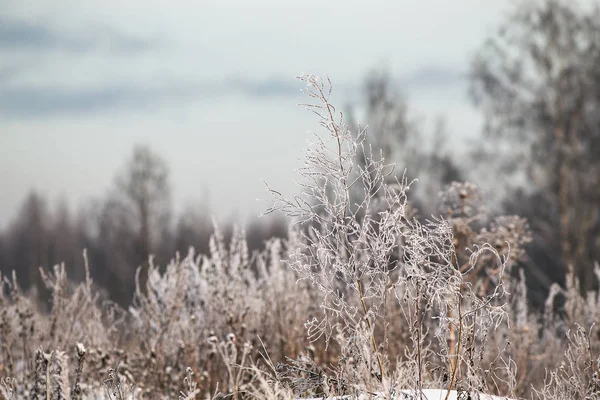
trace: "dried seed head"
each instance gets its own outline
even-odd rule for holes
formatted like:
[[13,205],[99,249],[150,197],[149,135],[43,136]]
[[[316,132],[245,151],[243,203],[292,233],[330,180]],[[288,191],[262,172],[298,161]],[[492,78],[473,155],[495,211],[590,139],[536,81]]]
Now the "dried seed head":
[[77,356],[80,358],[84,357],[86,353],[86,349],[83,344],[78,342],[76,345]]

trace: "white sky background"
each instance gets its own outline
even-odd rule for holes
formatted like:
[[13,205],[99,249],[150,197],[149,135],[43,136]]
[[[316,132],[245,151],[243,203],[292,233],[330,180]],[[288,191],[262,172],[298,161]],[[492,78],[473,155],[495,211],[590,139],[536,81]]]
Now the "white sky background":
[[26,194],[34,188],[54,202],[63,196],[73,208],[104,195],[136,143],[147,143],[165,158],[170,165],[175,209],[198,202],[208,190],[211,207],[220,218],[260,213],[268,204],[255,199],[267,199],[262,180],[287,193],[294,191],[295,172],[311,129],[317,129],[311,114],[295,104],[305,101],[300,92],[302,84],[293,77],[304,72],[331,76],[339,108],[357,99],[367,72],[384,64],[404,91],[414,114],[427,118],[444,115],[459,152],[467,137],[477,133],[479,117],[468,101],[466,74],[473,51],[492,33],[510,2],[472,0],[328,1],[255,1],[61,0],[34,2],[0,0],[0,227],[13,218]]

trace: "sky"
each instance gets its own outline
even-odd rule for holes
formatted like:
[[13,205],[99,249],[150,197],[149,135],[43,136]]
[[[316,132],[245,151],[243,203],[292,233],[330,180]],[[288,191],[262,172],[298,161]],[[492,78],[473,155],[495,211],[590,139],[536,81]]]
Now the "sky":
[[12,221],[26,195],[34,190],[48,197],[52,204],[62,198],[74,209],[106,194],[136,143],[148,144],[169,163],[175,211],[207,204],[218,218],[255,216],[269,205],[263,181],[287,194],[296,191],[295,174],[311,131],[318,128],[312,115],[297,104],[303,102],[302,83],[293,77],[305,72],[330,77],[334,84],[334,100],[341,107],[360,104],[360,92],[366,75],[375,68],[386,68],[407,97],[412,114],[426,121],[443,115],[453,144],[460,151],[477,132],[482,121],[467,96],[469,59],[502,20],[510,1],[452,0],[292,1],[270,0],[237,1],[109,0],[56,0],[48,1],[0,0],[0,227]]

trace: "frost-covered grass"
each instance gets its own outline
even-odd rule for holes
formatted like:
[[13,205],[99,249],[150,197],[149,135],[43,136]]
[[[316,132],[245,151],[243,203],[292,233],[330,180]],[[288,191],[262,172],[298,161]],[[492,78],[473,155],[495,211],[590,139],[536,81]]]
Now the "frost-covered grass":
[[271,239],[260,252],[249,253],[244,232],[238,229],[228,243],[216,226],[208,254],[176,255],[169,265],[160,268],[151,261],[127,311],[101,297],[88,273],[83,283],[70,283],[62,265],[41,274],[51,294],[49,312],[40,311],[35,293],[22,293],[15,279],[4,279],[0,300],[0,398],[219,399],[377,398],[445,399],[527,398],[542,399],[598,399],[600,338],[593,324],[600,319],[600,298],[596,292],[581,296],[577,281],[568,276],[566,287],[554,286],[543,312],[528,309],[526,285],[518,263],[530,238],[526,221],[516,216],[488,217],[476,187],[468,183],[453,183],[441,194],[439,215],[424,220],[410,203],[410,183],[405,180],[369,146],[367,131],[351,132],[329,102],[330,82],[305,74],[310,109],[317,114],[321,130],[316,133],[301,170],[302,194],[289,200],[270,187],[275,201],[270,211],[280,210],[291,217],[288,240]]

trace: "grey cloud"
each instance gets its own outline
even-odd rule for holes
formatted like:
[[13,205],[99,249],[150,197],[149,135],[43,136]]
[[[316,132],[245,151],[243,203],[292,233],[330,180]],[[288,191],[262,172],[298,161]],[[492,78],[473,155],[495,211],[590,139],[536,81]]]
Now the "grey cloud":
[[26,49],[39,51],[44,50],[63,50],[78,53],[92,50],[105,45],[110,52],[121,53],[134,53],[148,50],[156,47],[160,44],[160,40],[128,36],[109,27],[93,27],[83,32],[71,32],[61,31],[48,24],[0,17],[0,50],[17,50]]
[[458,70],[434,66],[426,66],[400,77],[399,84],[403,87],[411,88],[428,87],[442,87],[463,84],[467,78],[467,73]]
[[301,87],[291,79],[289,83],[282,80],[255,81],[242,79],[232,79],[219,82],[189,83],[184,82],[161,86],[125,85],[108,85],[98,88],[76,89],[52,86],[42,86],[0,87],[0,116],[13,119],[24,118],[39,118],[63,115],[76,115],[97,112],[104,112],[125,109],[141,109],[167,103],[175,103],[188,100],[212,98],[230,94],[240,94],[250,97],[268,97],[296,95]]
[[7,66],[5,67],[0,67],[0,85],[5,82],[7,82],[18,75],[20,71],[20,68],[16,66]]
[[252,80],[237,78],[232,78],[227,80],[221,85],[227,90],[231,92],[238,92],[253,97],[289,96],[290,95],[297,94],[299,89],[301,86],[291,78],[286,80],[273,78],[265,80]]
[[32,24],[22,21],[16,21],[5,18],[0,18],[0,48],[12,48],[33,47],[35,48],[53,46],[58,42],[54,32],[43,26]]
[[[263,80],[255,80],[237,77],[218,81],[192,82],[176,82],[160,86],[139,84],[109,84],[96,88],[70,88],[51,86],[18,86],[2,87],[2,71],[0,71],[0,116],[7,118],[41,118],[62,115],[77,115],[95,112],[107,112],[126,109],[144,109],[163,104],[175,104],[190,100],[213,99],[226,95],[239,94],[252,98],[289,97],[297,96],[303,85],[294,79],[282,79],[274,78]],[[395,80],[401,88],[440,87],[465,83],[466,76],[461,72],[436,68],[425,68]],[[346,100],[360,98],[359,86],[336,84],[336,92],[342,94]]]
[[128,106],[143,106],[145,97],[144,93],[134,88],[120,87],[108,87],[100,89],[88,89],[76,90],[57,87],[22,87],[18,88],[0,89],[0,115],[13,118],[32,117],[40,117],[69,114],[78,114]]

